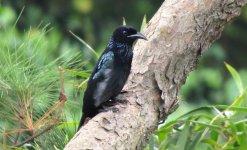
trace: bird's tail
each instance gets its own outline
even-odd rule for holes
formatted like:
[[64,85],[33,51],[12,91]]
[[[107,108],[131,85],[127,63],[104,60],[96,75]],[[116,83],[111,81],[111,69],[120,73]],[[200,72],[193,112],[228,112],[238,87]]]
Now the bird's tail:
[[79,131],[80,128],[86,123],[87,123],[87,121],[91,118],[92,118],[97,115],[98,112],[96,108],[92,108],[94,109],[91,109],[91,111],[88,111],[88,109],[84,109],[86,110],[84,111],[79,124],[77,131]]

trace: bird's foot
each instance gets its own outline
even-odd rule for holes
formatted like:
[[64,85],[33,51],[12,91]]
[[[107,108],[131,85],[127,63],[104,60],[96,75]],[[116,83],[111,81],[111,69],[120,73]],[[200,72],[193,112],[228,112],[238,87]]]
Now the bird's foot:
[[119,108],[115,107],[112,107],[111,110],[115,113],[119,112],[120,111]]
[[119,93],[122,94],[127,93],[127,91],[123,90]]
[[113,97],[113,101],[118,104],[122,104],[126,105],[130,102],[128,100],[124,99],[120,99],[115,97],[114,99]]
[[115,100],[111,99],[109,100],[105,102],[104,101],[103,107],[111,107],[115,105],[116,105],[116,104]]
[[127,105],[128,104],[128,100],[124,99],[120,99],[115,97],[116,98],[111,98],[110,100],[105,102],[104,105],[104,106],[111,107],[116,105],[119,104]]
[[104,112],[111,111],[115,112],[119,112],[119,107],[118,109],[116,105],[120,104],[120,106],[118,106],[123,108],[126,107],[127,104],[129,103],[128,100],[124,99],[120,99],[115,97],[116,98],[112,98],[111,100],[105,102],[98,110],[99,113]]
[[103,105],[102,106],[99,110],[98,108],[98,112],[100,113],[102,112],[106,112],[110,111],[115,112],[113,113],[119,112],[119,108],[115,107],[110,107]]

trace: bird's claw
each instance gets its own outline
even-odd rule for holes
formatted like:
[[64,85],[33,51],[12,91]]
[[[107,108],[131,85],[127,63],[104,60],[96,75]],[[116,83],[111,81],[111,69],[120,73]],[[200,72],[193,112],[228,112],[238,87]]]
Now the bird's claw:
[[124,99],[118,99],[117,102],[122,104],[126,105],[130,102],[128,100]]
[[104,104],[104,107],[110,107],[115,105],[116,104],[115,100],[111,99],[113,100],[106,101]]
[[99,109],[98,110],[99,113],[103,112],[107,112],[110,111],[115,112],[113,113],[119,112],[119,108],[115,107],[111,107],[103,106],[101,107],[103,108]]
[[119,93],[122,94],[127,93],[127,91],[123,90]]
[[115,113],[119,112],[119,109],[115,107],[114,107],[110,110],[113,110],[111,111]]
[[127,105],[129,102],[129,101],[125,99],[113,98],[113,101],[116,103]]

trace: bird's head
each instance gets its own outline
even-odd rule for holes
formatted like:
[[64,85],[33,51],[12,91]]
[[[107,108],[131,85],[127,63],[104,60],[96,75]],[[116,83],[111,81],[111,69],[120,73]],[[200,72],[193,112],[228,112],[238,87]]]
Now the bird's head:
[[147,39],[144,35],[139,32],[134,28],[131,26],[121,26],[117,28],[113,33],[112,37],[114,42],[119,42],[119,43],[132,45],[137,39],[142,39],[147,40]]

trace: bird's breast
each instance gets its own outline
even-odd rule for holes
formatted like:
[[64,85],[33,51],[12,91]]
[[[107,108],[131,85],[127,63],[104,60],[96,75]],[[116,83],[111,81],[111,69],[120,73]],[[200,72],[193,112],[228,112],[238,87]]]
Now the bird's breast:
[[114,52],[116,52],[115,57],[116,62],[120,64],[118,65],[124,65],[122,66],[126,65],[129,66],[127,65],[131,65],[132,60],[133,56],[133,52],[132,47],[128,46],[121,46],[123,47],[118,47],[116,51]]

